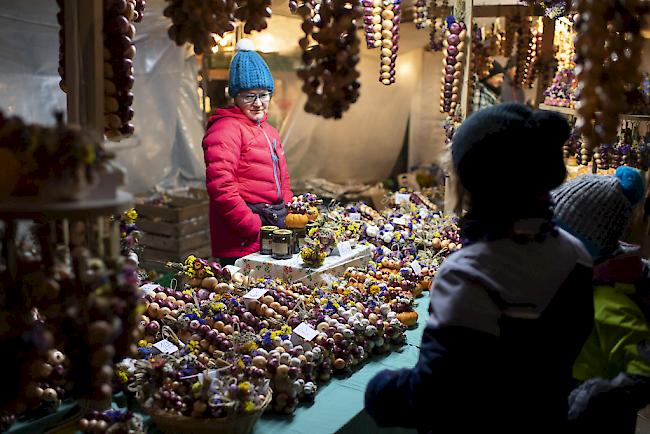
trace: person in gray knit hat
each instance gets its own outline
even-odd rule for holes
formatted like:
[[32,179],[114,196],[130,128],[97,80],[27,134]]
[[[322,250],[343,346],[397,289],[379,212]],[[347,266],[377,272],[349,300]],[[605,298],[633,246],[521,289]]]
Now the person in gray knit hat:
[[594,276],[594,294],[595,326],[574,364],[573,376],[581,385],[571,393],[569,415],[572,431],[577,433],[612,432],[633,434],[635,428],[636,412],[650,401],[650,328],[648,321],[650,306],[647,302],[650,287],[649,268],[638,247],[619,241],[630,221],[634,209],[644,197],[645,189],[643,178],[637,170],[627,167],[619,167],[614,176],[586,175],[576,178],[553,191],[557,224],[580,239],[595,259]]
[[629,222],[633,209],[643,198],[645,188],[643,179],[638,171],[626,166],[620,166],[614,176],[590,175],[584,175],[562,185],[552,192],[555,205],[555,214],[559,224],[582,241],[592,255],[596,258],[612,254],[619,247],[619,240],[622,236]]

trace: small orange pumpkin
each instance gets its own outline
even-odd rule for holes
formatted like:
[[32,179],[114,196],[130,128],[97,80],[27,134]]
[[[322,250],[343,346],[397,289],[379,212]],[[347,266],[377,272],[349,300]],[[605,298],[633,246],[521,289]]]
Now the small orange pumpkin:
[[309,221],[312,222],[314,221],[318,218],[319,214],[318,208],[314,206],[310,206],[307,211],[307,216]]
[[285,226],[290,229],[300,229],[305,227],[309,221],[307,214],[297,214],[289,213],[285,219]]
[[432,282],[430,278],[424,278],[417,283],[416,289],[419,290],[419,291],[421,295],[422,291],[426,291],[430,290],[430,289]]
[[411,327],[417,324],[418,316],[417,312],[413,311],[409,311],[411,312],[406,312],[398,313],[397,315],[397,319],[401,322],[407,327]]

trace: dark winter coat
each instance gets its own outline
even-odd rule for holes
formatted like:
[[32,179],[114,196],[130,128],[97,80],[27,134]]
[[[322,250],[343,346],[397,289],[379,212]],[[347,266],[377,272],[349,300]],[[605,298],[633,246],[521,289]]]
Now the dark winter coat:
[[572,387],[571,367],[593,325],[592,265],[591,258],[580,242],[565,231],[559,230],[556,235],[549,235],[544,241],[521,244],[509,239],[475,243],[450,256],[440,268],[431,291],[430,316],[421,344],[419,361],[413,369],[381,372],[371,380],[366,391],[366,410],[381,426],[401,426],[417,428],[421,432],[448,433],[488,432],[493,433],[563,433],[567,423],[567,399]]

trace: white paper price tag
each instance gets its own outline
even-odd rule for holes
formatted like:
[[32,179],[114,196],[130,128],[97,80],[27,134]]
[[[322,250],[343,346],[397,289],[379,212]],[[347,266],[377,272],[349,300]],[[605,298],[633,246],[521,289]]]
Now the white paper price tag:
[[262,297],[268,290],[264,288],[253,288],[242,297],[248,299],[256,300]]
[[408,224],[407,220],[403,217],[398,217],[392,219],[393,224],[398,225],[406,226]]
[[339,243],[338,242],[337,247],[339,252],[339,256],[343,257],[348,256],[352,254],[352,250],[351,245],[349,241],[344,241]]
[[170,354],[174,353],[180,349],[174,344],[168,340],[164,339],[152,345],[156,348],[162,353],[166,354]]
[[239,272],[241,269],[242,268],[234,265],[226,265],[226,266],[222,268],[224,268],[228,269],[232,275],[233,274]]
[[148,283],[140,287],[140,288],[144,293],[146,295],[153,293],[160,289],[160,285],[151,283]]
[[411,262],[411,267],[415,273],[417,275],[421,275],[422,270],[421,266],[417,260],[413,260],[415,261]]
[[407,193],[396,193],[394,197],[395,203],[397,205],[399,205],[403,203],[409,203],[411,194]]
[[361,214],[359,213],[350,213],[349,216],[350,220],[355,221],[360,221],[361,219]]
[[313,340],[320,333],[313,328],[308,324],[302,321],[293,331],[294,333],[302,338],[307,341]]

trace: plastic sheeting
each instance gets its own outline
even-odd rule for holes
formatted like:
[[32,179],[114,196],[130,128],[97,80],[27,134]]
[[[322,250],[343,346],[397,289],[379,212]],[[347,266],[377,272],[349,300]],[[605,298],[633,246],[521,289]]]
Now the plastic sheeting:
[[134,124],[139,145],[118,153],[118,161],[126,167],[128,175],[128,189],[137,193],[160,183],[175,187],[197,182],[202,183],[205,175],[201,145],[204,118],[199,106],[197,92],[197,72],[194,57],[189,55],[186,49],[175,45],[166,35],[170,22],[162,13],[165,4],[163,0],[148,1],[144,19],[137,27],[135,42],[137,50],[134,65],[136,79],[134,87]]
[[[378,83],[379,65],[379,51],[362,48],[358,69],[361,73],[360,99],[344,114],[341,120],[328,120],[303,112],[306,96],[301,92],[297,92],[298,96],[292,105],[292,109],[281,125],[280,132],[292,180],[298,182],[313,178],[322,178],[342,184],[353,183],[372,183],[383,180],[390,175],[402,148],[410,120],[408,159],[409,167],[435,163],[444,144],[443,118],[438,110],[441,55],[426,53],[423,48],[428,40],[428,34],[406,25],[401,27],[400,44],[397,61],[396,83],[388,87]],[[299,89],[302,83],[299,79],[287,83],[286,87]],[[296,22],[296,41],[300,34],[299,20],[288,20]]]
[[[116,151],[118,163],[126,167],[128,173],[127,190],[134,192],[143,191],[161,183],[171,187],[204,182],[204,171],[201,145],[204,121],[196,93],[197,70],[193,56],[188,57],[185,49],[175,45],[166,35],[170,21],[162,15],[165,0],[149,0],[144,21],[136,25],[137,33],[135,40],[137,52],[134,62],[135,75],[134,96],[134,123],[136,130],[134,137],[118,143],[107,142],[107,147]],[[56,20],[57,6],[53,0],[1,0],[0,5],[0,109],[9,114],[19,115],[28,122],[53,124],[52,110],[65,110],[65,94],[58,88],[58,24]]]
[[[274,73],[280,86],[272,104],[270,119],[279,127],[292,179],[296,182],[312,178],[321,178],[340,183],[373,183],[389,176],[401,151],[409,122],[408,167],[436,162],[444,142],[443,119],[438,110],[439,93],[440,55],[424,52],[429,35],[406,23],[401,29],[400,48],[397,61],[397,83],[387,87],[378,83],[379,51],[363,48],[359,69],[361,73],[361,96],[341,120],[327,120],[304,112],[305,95],[300,90],[302,83],[293,72]],[[128,171],[128,191],[140,192],[157,185],[172,187],[203,184],[205,174],[201,145],[204,122],[196,93],[197,66],[191,53],[175,45],[167,36],[168,19],[163,16],[164,0],[148,0],[144,22],[137,24],[135,69],[134,102],[136,134],[134,138],[115,144],[109,142],[108,147],[116,150],[118,160]],[[0,5],[0,109],[21,116],[29,122],[53,123],[52,110],[65,108],[65,95],[58,89],[58,31],[56,2],[52,0],[1,0]],[[287,53],[296,50],[298,40],[302,35],[299,19],[275,16],[269,22],[269,29],[253,36],[262,50],[267,44],[271,49]]]
[[58,26],[56,15],[58,9],[55,1],[41,0],[2,0],[0,4],[0,108],[5,114],[21,116],[25,121],[52,125],[55,121],[53,114],[54,110],[65,111],[66,103],[65,94],[59,89],[58,62]]

